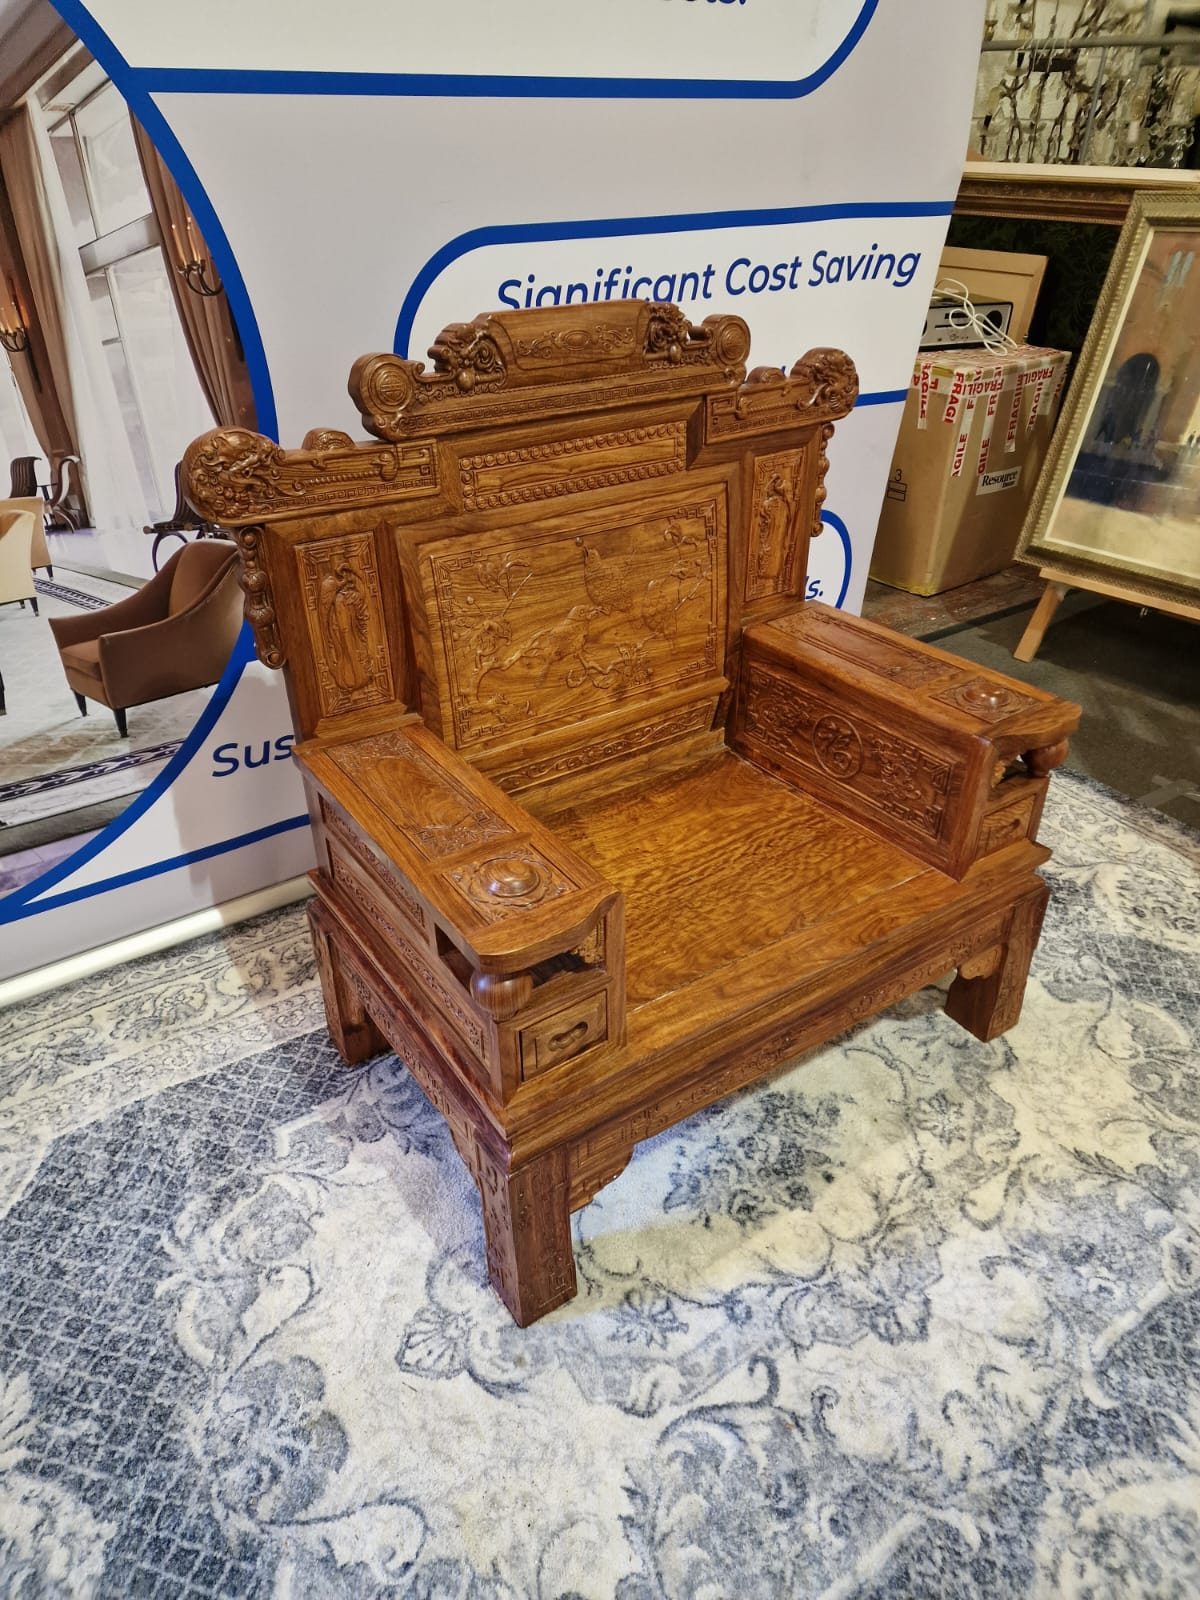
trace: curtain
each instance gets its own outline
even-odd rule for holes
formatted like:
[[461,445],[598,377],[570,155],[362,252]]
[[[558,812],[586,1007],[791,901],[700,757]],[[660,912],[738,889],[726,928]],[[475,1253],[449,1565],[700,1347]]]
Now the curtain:
[[[63,454],[79,455],[65,339],[54,288],[54,256],[35,220],[42,209],[28,180],[28,168],[18,152],[23,142],[6,127],[0,129],[0,293],[7,299],[13,291],[26,318],[30,352],[13,356],[10,363],[31,425],[48,464]],[[6,178],[14,165],[22,224],[19,230]],[[23,193],[21,186],[21,173],[27,175]]]
[[121,530],[140,527],[153,520],[124,424],[121,405],[96,324],[88,286],[80,260],[69,209],[40,107],[29,101],[0,128],[0,165],[36,307],[36,317],[57,330],[58,346],[46,339],[53,381],[61,403],[64,392],[70,396],[69,420],[81,459],[84,488],[94,526]]
[[225,294],[206,297],[188,288],[179,269],[180,241],[199,233],[178,187],[141,124],[131,114],[131,122],[153,210],[159,229],[184,333],[201,386],[218,425],[256,428],[256,415],[248,369]]

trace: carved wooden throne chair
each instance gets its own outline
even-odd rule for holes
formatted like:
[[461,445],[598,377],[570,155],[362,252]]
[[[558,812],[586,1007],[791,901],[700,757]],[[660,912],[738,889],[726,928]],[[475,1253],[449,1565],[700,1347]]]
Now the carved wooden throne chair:
[[185,457],[186,496],[203,516],[237,533],[247,606],[262,661],[286,672],[319,861],[310,913],[332,1037],[349,1063],[392,1047],[443,1116],[481,1192],[490,1279],[517,1322],[527,1325],[577,1293],[569,1217],[626,1166],[634,1145],[955,968],[946,1009],[984,1040],[1015,1024],[1047,896],[1036,833],[1050,770],[1063,760],[1078,708],[803,597],[809,540],[819,532],[828,439],[858,394],[853,363],[839,350],[812,350],[790,370],[745,369],[750,333],[736,316],[690,325],[674,306],[627,302],[486,315],[444,330],[425,365],[385,354],[358,360],[349,387],[374,443],[316,430],[294,451],[234,428],[196,440]]

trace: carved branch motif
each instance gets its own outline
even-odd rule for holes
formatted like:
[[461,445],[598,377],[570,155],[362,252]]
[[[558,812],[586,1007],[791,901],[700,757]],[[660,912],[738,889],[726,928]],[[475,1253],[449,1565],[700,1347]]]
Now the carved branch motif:
[[[620,399],[644,399],[667,386],[680,389],[680,367],[696,374],[696,392],[740,381],[750,341],[746,323],[734,316],[709,317],[696,327],[677,306],[615,300],[600,307],[573,306],[482,314],[469,323],[454,323],[443,330],[429,350],[432,372],[421,362],[383,353],[362,356],[351,371],[350,390],[368,430],[382,439],[397,439],[420,428],[466,426],[552,408],[555,386],[599,381],[603,387],[605,405]],[[504,403],[498,412],[493,404],[498,396]]]
[[465,457],[459,464],[464,507],[469,510],[489,510],[511,504],[526,504],[571,493],[636,482],[680,472],[686,467],[686,423],[672,422]]
[[188,501],[203,515],[220,524],[235,525],[250,519],[353,503],[379,496],[401,498],[435,493],[437,486],[436,456],[431,445],[415,444],[399,448],[370,444],[355,445],[346,434],[333,430],[311,430],[302,450],[288,451],[261,435],[237,427],[211,431],[189,445],[183,459],[183,480]]
[[745,593],[748,601],[770,595],[798,593],[800,575],[796,569],[799,550],[799,514],[803,485],[804,454],[798,450],[761,456],[755,461]]
[[747,732],[769,748],[854,789],[865,802],[932,839],[940,839],[945,819],[952,767],[913,744],[897,739],[860,716],[853,720],[841,714],[838,708],[798,689],[792,682],[752,664],[747,672],[742,721]]
[[329,717],[393,700],[394,686],[372,534],[363,534],[299,546],[297,560],[304,591],[306,620],[314,654],[322,712]]
[[264,530],[260,527],[243,527],[233,533],[241,555],[240,585],[245,596],[244,615],[254,634],[257,658],[270,669],[281,669],[286,659],[280,634],[268,575],[262,561],[260,545]]
[[859,393],[857,371],[851,358],[841,350],[824,348],[812,350],[796,362],[787,378],[776,367],[755,368],[735,393],[710,396],[706,408],[706,437],[711,440],[762,433],[818,423],[830,423],[850,413]]
[[719,562],[722,555],[714,500],[672,506],[654,514],[615,514],[611,523],[573,533],[532,534],[519,545],[460,553],[453,546],[434,547],[429,557],[427,589],[438,617],[457,747],[500,735],[512,738],[535,722],[540,730],[609,708],[633,695],[648,694],[718,670],[721,650]]

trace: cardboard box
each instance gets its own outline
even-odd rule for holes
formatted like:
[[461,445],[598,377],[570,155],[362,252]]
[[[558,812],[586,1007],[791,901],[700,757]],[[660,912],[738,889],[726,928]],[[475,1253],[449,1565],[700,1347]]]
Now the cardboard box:
[[872,579],[922,595],[935,594],[999,570],[1010,563],[1052,433],[1069,365],[1069,352],[1021,345],[1012,351],[947,350],[922,354],[916,362],[893,459],[870,569]]

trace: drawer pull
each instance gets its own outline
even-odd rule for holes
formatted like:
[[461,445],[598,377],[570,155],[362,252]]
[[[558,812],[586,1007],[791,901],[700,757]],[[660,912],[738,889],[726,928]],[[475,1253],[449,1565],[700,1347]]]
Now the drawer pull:
[[582,1040],[587,1035],[589,1027],[587,1020],[580,1020],[571,1027],[559,1033],[550,1036],[547,1042],[549,1049],[553,1052],[558,1052],[573,1046]]

